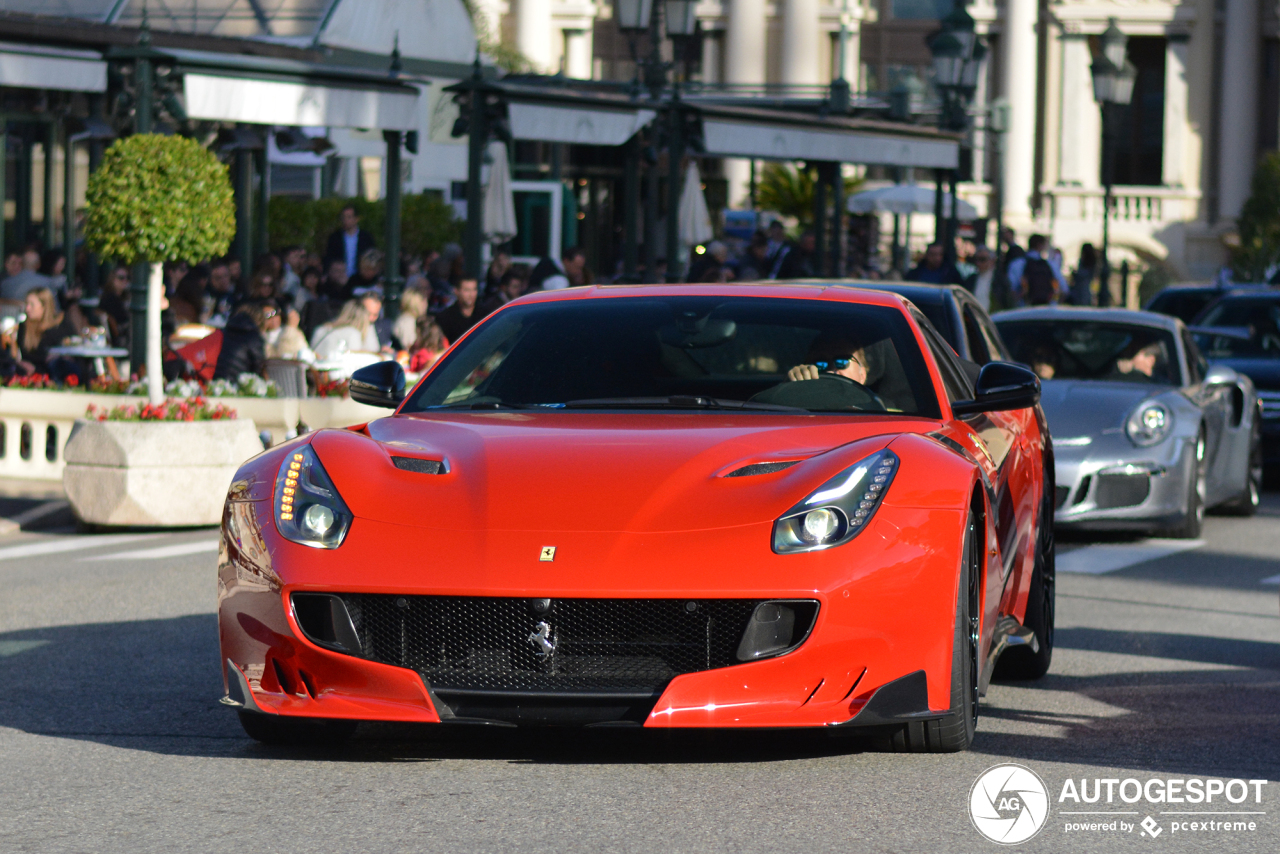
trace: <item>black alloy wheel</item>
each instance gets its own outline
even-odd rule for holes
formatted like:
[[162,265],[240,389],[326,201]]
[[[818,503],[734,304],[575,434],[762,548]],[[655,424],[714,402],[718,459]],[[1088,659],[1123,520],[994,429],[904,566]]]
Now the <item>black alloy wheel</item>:
[[1205,503],[1207,487],[1207,441],[1203,429],[1197,436],[1191,479],[1187,493],[1187,509],[1183,522],[1170,532],[1171,537],[1181,539],[1197,539],[1201,535],[1206,508]]

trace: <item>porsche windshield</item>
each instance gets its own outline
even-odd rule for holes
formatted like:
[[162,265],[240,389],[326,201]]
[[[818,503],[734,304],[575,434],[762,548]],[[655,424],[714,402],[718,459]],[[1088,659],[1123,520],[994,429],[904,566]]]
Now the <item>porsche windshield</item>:
[[1162,385],[1180,385],[1181,381],[1173,335],[1164,329],[1139,325],[1062,319],[1026,321],[1008,319],[996,322],[1014,360],[1030,365],[1041,379],[1103,380]]
[[450,352],[406,403],[404,410],[534,408],[569,409],[650,409],[895,413],[939,417],[939,407],[925,363],[906,317],[898,309],[832,301],[750,297],[656,296],[579,299],[511,306],[484,323]]

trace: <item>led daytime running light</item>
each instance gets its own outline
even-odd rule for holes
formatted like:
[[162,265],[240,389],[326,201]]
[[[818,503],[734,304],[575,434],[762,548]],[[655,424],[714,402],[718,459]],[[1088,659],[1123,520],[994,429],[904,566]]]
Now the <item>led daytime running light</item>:
[[288,454],[281,465],[277,479],[274,501],[277,529],[283,537],[291,541],[316,548],[333,549],[341,545],[353,518],[312,448],[307,444]]
[[852,466],[829,480],[775,522],[773,541],[774,551],[781,554],[820,550],[839,545],[855,537],[872,518],[892,482],[899,465],[898,456],[886,448]]

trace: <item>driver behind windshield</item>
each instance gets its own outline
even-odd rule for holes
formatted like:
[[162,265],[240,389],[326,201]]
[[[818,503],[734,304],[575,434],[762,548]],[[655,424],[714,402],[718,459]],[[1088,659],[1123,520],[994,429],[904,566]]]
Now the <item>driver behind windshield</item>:
[[1144,382],[1153,380],[1163,349],[1159,341],[1143,345],[1140,340],[1128,346],[1115,363],[1115,378],[1133,381]]

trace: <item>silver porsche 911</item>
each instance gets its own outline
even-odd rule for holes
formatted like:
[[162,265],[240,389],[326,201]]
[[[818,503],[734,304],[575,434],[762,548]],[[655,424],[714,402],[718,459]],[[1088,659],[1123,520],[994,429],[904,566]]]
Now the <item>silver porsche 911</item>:
[[1048,307],[1008,311],[993,317],[1014,359],[1031,366],[1042,379],[1042,403],[1053,438],[1056,471],[1055,524],[1061,527],[1140,530],[1187,538],[1199,536],[1206,507],[1250,516],[1258,505],[1262,479],[1261,424],[1257,394],[1249,378],[1223,365],[1210,368],[1186,327],[1177,318],[1145,312],[1110,309]]

